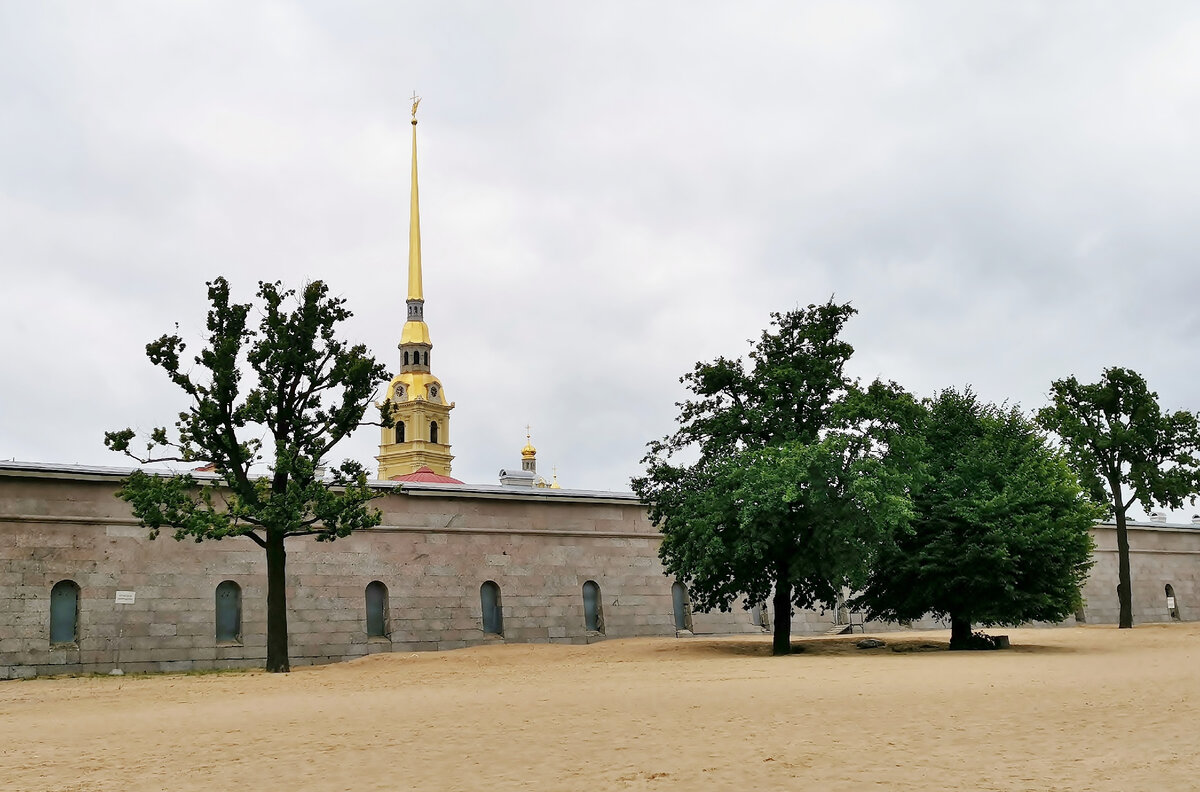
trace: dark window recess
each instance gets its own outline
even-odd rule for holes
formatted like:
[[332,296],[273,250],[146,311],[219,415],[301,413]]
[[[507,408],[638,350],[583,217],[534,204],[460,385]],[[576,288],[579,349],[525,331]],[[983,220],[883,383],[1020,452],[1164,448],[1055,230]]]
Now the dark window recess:
[[686,589],[681,582],[675,582],[672,586],[673,610],[676,631],[686,630],[690,630],[690,611]]
[[366,604],[366,626],[368,637],[389,637],[390,631],[388,613],[388,590],[385,584],[379,581],[373,581],[367,585],[365,592]]
[[439,427],[436,421],[430,421],[430,442],[436,445],[439,441],[438,436],[438,431]]
[[405,424],[401,421],[397,421],[395,425],[395,431],[396,443],[405,443]]
[[585,629],[594,632],[604,632],[604,628],[601,593],[600,588],[595,581],[587,581],[583,586],[583,598],[585,622]]
[[487,581],[481,587],[480,591],[482,614],[483,632],[503,636],[503,618],[500,588],[494,581]]
[[231,580],[225,580],[218,585],[215,592],[216,618],[216,642],[221,643],[241,644],[241,588],[237,583]]
[[63,580],[54,585],[51,592],[50,613],[50,643],[55,644],[77,643],[78,638],[78,617],[80,593],[79,586],[72,580]]

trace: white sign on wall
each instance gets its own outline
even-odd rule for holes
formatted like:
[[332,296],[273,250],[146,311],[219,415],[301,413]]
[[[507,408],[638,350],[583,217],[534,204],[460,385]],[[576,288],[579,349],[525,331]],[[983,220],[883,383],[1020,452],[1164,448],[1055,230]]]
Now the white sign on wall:
[[135,591],[125,591],[117,590],[115,597],[115,604],[135,604]]
[[1175,597],[1167,597],[1167,608],[1172,611],[1175,607]]

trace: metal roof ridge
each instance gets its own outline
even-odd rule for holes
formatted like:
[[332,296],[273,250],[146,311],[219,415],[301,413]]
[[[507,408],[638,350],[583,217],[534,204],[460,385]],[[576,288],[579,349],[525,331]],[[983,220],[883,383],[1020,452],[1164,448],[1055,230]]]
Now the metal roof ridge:
[[[372,479],[367,485],[377,489],[396,489],[433,494],[437,493],[461,497],[471,495],[522,500],[593,500],[606,499],[634,503],[639,501],[633,492],[563,488],[559,489],[514,487],[496,484],[483,484],[399,481]],[[73,476],[115,478],[125,477],[137,470],[152,474],[166,475],[189,474],[200,480],[221,481],[222,477],[215,472],[147,466],[136,467],[91,465],[87,464],[0,460],[0,475],[25,473],[60,478]],[[264,473],[255,476],[268,475]]]

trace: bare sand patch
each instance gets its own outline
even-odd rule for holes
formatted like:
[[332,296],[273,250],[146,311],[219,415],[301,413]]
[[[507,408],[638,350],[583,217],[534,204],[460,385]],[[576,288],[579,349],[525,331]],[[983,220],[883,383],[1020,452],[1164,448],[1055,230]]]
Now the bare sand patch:
[[44,679],[0,684],[0,789],[27,792],[191,790],[746,790],[754,788],[844,790],[1183,790],[1200,788],[1200,730],[1193,728],[1200,694],[1200,625],[1145,625],[1122,632],[1110,627],[1008,630],[1015,648],[998,652],[891,651],[891,646],[945,646],[947,633],[883,634],[888,647],[859,651],[850,638],[796,640],[803,651],[786,659],[769,657],[769,638],[612,640],[588,646],[505,645],[438,653],[374,655],[354,662],[298,670],[289,675],[245,673]]

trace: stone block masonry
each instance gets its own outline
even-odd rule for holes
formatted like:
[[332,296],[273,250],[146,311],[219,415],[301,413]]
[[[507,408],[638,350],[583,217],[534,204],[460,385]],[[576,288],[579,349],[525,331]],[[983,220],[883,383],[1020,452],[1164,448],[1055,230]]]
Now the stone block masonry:
[[[1173,617],[1168,609],[1167,586],[1171,588],[1180,621],[1192,621],[1200,618],[1200,526],[1156,523],[1130,523],[1129,527],[1131,592],[1135,624],[1173,621]],[[1104,523],[1092,528],[1095,563],[1083,591],[1085,602],[1082,614],[1087,623],[1118,623],[1119,605],[1117,597],[1118,561],[1115,525]]]
[[[385,484],[386,492],[375,504],[383,513],[383,525],[327,544],[300,537],[289,540],[287,568],[290,652],[294,665],[344,660],[374,652],[448,649],[501,641],[587,643],[601,638],[674,634],[671,585],[656,557],[658,538],[638,503],[628,494],[561,491],[517,493],[500,488],[426,488]],[[152,542],[114,493],[124,471],[0,468],[0,679],[48,673],[106,672],[118,664],[127,671],[260,666],[265,660],[265,559],[261,550],[244,537],[200,543],[174,541],[167,532]],[[78,586],[76,641],[63,644],[50,643],[51,593],[62,580]],[[234,581],[240,590],[240,641],[216,640],[216,587],[224,581]],[[489,581],[500,587],[503,636],[484,633],[480,586]],[[376,580],[386,587],[385,635],[368,635],[366,587]],[[759,631],[745,611],[704,616],[703,631],[724,633]],[[582,587],[589,580],[600,586],[604,634],[586,631]],[[135,591],[134,605],[115,604],[116,590]]]
[[[513,492],[512,488],[380,483],[383,525],[328,544],[301,538],[289,540],[287,575],[291,658],[296,665],[337,661],[377,652],[442,650],[507,641],[583,644],[606,638],[676,634],[671,585],[657,558],[658,536],[633,495],[562,490]],[[70,468],[0,463],[0,679],[55,673],[107,672],[119,663],[126,672],[261,666],[265,659],[265,557],[247,538],[177,543],[167,534],[152,542],[114,493],[124,470]],[[1171,584],[1182,620],[1200,619],[1200,530],[1159,524],[1132,526],[1135,619],[1139,622],[1170,621],[1164,586]],[[1096,526],[1096,565],[1085,590],[1087,622],[1116,623],[1116,545],[1109,525]],[[693,634],[760,633],[741,604],[730,613],[689,614]],[[74,641],[51,644],[51,594],[59,583],[77,595]],[[236,640],[217,640],[217,587],[226,580],[238,584],[240,622]],[[366,588],[375,581],[386,587],[383,635],[369,635]],[[502,636],[485,632],[481,587],[488,581],[499,587]],[[586,630],[582,587],[590,580],[599,586],[603,632]],[[831,614],[803,610],[793,616],[794,633],[823,633],[834,620]],[[117,590],[136,592],[134,605],[116,604]]]

